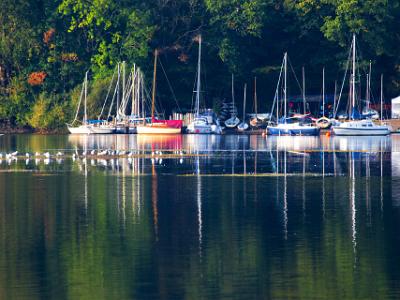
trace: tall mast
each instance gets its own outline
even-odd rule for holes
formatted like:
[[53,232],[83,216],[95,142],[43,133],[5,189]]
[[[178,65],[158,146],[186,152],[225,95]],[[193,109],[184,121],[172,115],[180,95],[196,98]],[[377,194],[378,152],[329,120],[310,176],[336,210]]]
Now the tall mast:
[[287,52],[285,52],[284,59],[284,114],[285,122],[286,124],[287,110],[287,76]]
[[198,67],[197,74],[197,79],[196,98],[196,102],[195,115],[197,116],[199,115],[200,105],[200,98],[201,80],[201,63],[202,37],[203,36],[199,35],[199,39],[198,58],[198,64],[197,69]]
[[132,99],[131,112],[131,116],[132,116],[136,113],[137,99],[135,97],[135,78],[137,83],[137,78],[135,77],[136,73],[136,65],[135,63],[132,72],[131,70],[132,86]]
[[154,120],[155,102],[156,92],[156,85],[157,67],[158,51],[156,48],[155,52],[154,57],[155,55],[154,62],[153,78],[152,95],[152,104],[151,113],[152,123]]
[[245,122],[245,117],[246,103],[247,89],[247,85],[245,82],[244,87],[244,96],[243,100],[244,98],[243,102],[244,100],[243,105],[243,122]]
[[369,110],[370,106],[370,102],[371,96],[370,97],[371,89],[371,79],[372,67],[372,63],[370,60],[369,67],[369,73],[367,77],[368,79],[367,85],[368,89],[367,96],[367,107]]
[[322,111],[323,109],[323,117],[325,117],[325,67],[323,67],[323,93],[322,97],[323,105]]
[[383,74],[381,74],[381,93],[380,98],[381,114],[381,123],[383,119]]
[[126,84],[126,80],[125,76],[126,78],[125,65],[125,61],[123,61],[122,64],[122,78],[123,76],[122,81],[122,103],[126,102],[125,101],[125,95],[126,97],[125,92]]
[[356,72],[356,37],[354,33],[353,35],[353,43],[352,47],[353,53],[353,59],[352,64],[353,62],[352,69],[352,108],[354,111],[355,105],[355,100],[356,102],[355,95],[355,90]]
[[142,111],[143,123],[145,123],[145,111],[144,98],[145,100],[144,91],[144,80],[142,72],[140,75],[140,81],[141,93],[140,97],[141,95],[141,101],[142,99],[141,104],[142,102],[141,107]]
[[257,77],[254,77],[254,98],[255,108],[256,120],[257,118],[258,111],[257,106]]
[[303,113],[306,114],[306,104],[305,87],[305,69],[303,65],[302,70],[302,84],[303,100]]
[[336,104],[337,100],[337,81],[335,80],[334,95],[334,107],[333,105],[334,118],[336,115],[336,106],[337,102]]
[[120,98],[119,100],[120,96],[120,72],[121,74],[120,69],[120,63],[118,63],[118,79],[116,88],[117,90],[117,95],[116,112],[116,118],[118,122],[119,116],[119,108]]
[[87,90],[88,74],[88,70],[85,74],[85,78],[84,91],[84,118],[83,122],[85,126],[87,123]]
[[233,118],[234,114],[235,102],[234,85],[234,75],[232,72],[232,84],[231,82],[232,88],[232,108],[231,115]]

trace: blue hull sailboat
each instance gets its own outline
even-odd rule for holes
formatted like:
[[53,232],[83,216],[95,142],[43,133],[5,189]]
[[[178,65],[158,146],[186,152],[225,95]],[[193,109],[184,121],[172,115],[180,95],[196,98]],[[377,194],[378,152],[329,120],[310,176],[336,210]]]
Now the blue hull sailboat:
[[[287,53],[285,53],[276,91],[275,95],[276,107],[276,124],[267,126],[266,133],[269,135],[279,135],[302,136],[315,136],[319,135],[320,129],[312,124],[307,116],[302,117],[287,117],[287,57]],[[279,119],[279,110],[278,91],[281,79],[282,71],[284,72],[283,85],[284,105],[283,103],[284,112],[283,117]]]

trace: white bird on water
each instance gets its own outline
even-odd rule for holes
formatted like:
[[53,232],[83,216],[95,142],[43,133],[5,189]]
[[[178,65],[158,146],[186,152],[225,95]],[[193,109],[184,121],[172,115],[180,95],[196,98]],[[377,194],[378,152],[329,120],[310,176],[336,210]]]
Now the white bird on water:
[[60,152],[57,152],[56,156],[63,156],[64,154],[63,153],[59,151]]
[[46,159],[49,159],[51,155],[50,154],[49,152],[46,152],[42,155],[44,155]]
[[93,149],[90,153],[91,155],[95,155],[96,154],[96,150]]
[[29,154],[31,153],[26,153],[25,155],[27,159],[29,159],[31,155]]
[[11,155],[12,156],[17,156],[18,155],[18,151],[14,151],[16,152],[12,152]]

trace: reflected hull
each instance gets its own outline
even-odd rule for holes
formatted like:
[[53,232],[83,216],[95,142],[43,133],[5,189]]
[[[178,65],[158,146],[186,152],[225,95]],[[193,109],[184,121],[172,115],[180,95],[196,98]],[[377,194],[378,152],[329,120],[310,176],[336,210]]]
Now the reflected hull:
[[148,125],[138,125],[136,128],[137,134],[180,134],[181,132],[181,128],[177,128],[159,125],[150,124]]

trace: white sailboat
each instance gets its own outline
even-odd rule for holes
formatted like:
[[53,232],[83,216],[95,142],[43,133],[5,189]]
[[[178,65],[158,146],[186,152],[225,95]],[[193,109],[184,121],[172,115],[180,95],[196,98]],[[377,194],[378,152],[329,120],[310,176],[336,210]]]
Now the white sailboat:
[[237,112],[234,103],[235,103],[234,86],[234,76],[232,73],[232,104],[231,113],[231,117],[225,121],[225,126],[228,128],[235,128],[240,122],[239,118],[237,118]]
[[[302,118],[292,117],[287,117],[287,63],[288,59],[287,57],[287,53],[285,53],[276,91],[275,96],[274,105],[276,102],[276,124],[268,125],[266,132],[269,135],[279,135],[277,136],[286,135],[293,136],[297,135],[308,136],[314,136],[319,135],[319,128],[308,122],[304,122]],[[283,106],[284,112],[282,118],[279,118],[279,109],[278,92],[281,78],[282,74],[282,68],[284,73],[283,82],[283,89],[284,101]]]
[[[93,127],[88,123],[87,114],[87,86],[88,70],[85,74],[85,78],[83,84],[79,101],[77,109],[74,120],[69,124],[66,124],[68,129],[71,134],[88,134],[92,133],[91,127]],[[82,100],[83,97],[84,99],[84,113],[81,125],[74,125],[74,124],[79,122],[77,118],[79,113]]]
[[352,66],[351,83],[350,94],[351,92],[352,110],[350,120],[341,123],[332,127],[334,134],[340,136],[369,136],[386,135],[390,134],[390,129],[388,125],[382,124],[376,124],[370,119],[360,120],[360,114],[356,106],[356,44],[356,39],[355,34],[353,34],[352,49]]
[[245,120],[246,103],[247,89],[247,84],[245,84],[244,87],[243,105],[243,117],[242,121],[238,126],[238,130],[240,131],[244,131],[248,129],[249,127]]
[[194,134],[202,134],[221,133],[221,130],[218,125],[214,124],[213,123],[208,116],[200,115],[200,104],[201,82],[201,59],[202,41],[202,37],[200,34],[198,38],[199,45],[198,56],[197,77],[196,92],[195,90],[196,96],[195,107],[194,118],[192,122],[187,126],[187,132]]

